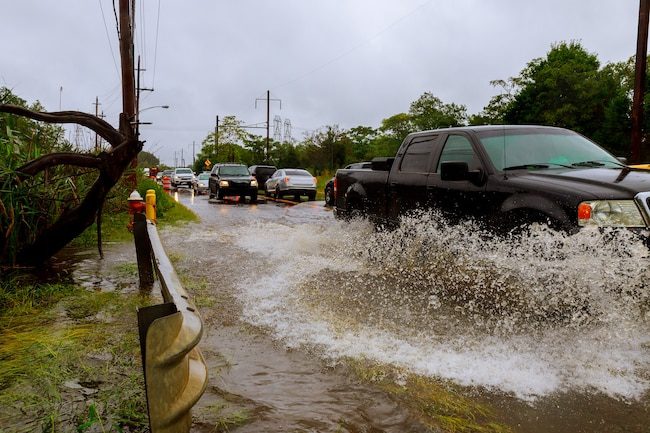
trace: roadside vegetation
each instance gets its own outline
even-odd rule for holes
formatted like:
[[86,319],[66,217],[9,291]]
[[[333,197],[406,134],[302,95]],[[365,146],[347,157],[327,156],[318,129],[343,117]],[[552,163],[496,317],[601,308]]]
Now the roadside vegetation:
[[364,382],[373,384],[410,409],[420,420],[424,424],[433,431],[439,431],[453,433],[511,433],[512,429],[506,425],[498,422],[494,413],[488,406],[478,402],[476,398],[469,398],[464,396],[460,387],[451,383],[424,377],[404,372],[398,368],[386,365],[378,364],[365,360],[348,359],[345,363],[354,375]]
[[105,292],[88,291],[69,282],[41,283],[15,273],[12,277],[0,279],[0,432],[48,432],[69,431],[140,432],[148,429],[137,329],[134,307],[147,304],[150,300],[135,293]]

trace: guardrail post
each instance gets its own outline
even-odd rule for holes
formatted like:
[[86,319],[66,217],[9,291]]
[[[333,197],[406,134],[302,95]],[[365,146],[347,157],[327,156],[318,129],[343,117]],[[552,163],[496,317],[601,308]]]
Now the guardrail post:
[[133,229],[139,275],[140,290],[151,290],[154,282],[154,275],[151,252],[151,247],[147,227],[147,223],[145,215],[141,213],[136,213],[134,216],[134,225]]

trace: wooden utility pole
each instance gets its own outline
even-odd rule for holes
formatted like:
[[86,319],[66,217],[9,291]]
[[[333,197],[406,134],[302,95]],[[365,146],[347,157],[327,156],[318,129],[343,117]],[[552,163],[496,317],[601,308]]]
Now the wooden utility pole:
[[219,127],[219,117],[218,114],[216,117],[216,121],[214,137],[215,149],[215,159],[216,159],[215,163],[219,162],[218,161],[218,147],[219,143],[218,139]]
[[641,148],[643,140],[643,133],[642,129],[643,121],[643,103],[645,92],[646,69],[649,16],[649,0],[640,0],[637,43],[637,47],[635,63],[635,79],[633,100],[631,118],[632,123],[631,140],[631,163],[637,163],[641,162]]
[[269,144],[270,122],[270,92],[271,91],[267,90],[267,109],[266,130],[266,145],[265,158],[265,162],[268,162],[269,156]]
[[[269,159],[270,149],[270,101],[278,101],[280,104],[280,110],[281,108],[281,99],[270,99],[270,90],[267,90],[266,99],[266,105],[266,136],[265,163],[268,163]],[[257,107],[257,101],[263,99],[258,97],[255,102],[256,102],[256,109]]]
[[129,0],[119,0],[120,26],[120,50],[121,66],[122,86],[123,112],[129,120],[133,122],[136,111],[135,96],[135,88],[133,56],[133,37],[131,24],[132,20],[130,14]]
[[[98,102],[98,98],[96,95],[96,100],[94,104],[92,105],[95,105],[95,116],[98,117],[99,117],[99,110],[98,110],[100,103]],[[99,150],[99,138],[97,133],[95,131],[95,152],[98,152]]]

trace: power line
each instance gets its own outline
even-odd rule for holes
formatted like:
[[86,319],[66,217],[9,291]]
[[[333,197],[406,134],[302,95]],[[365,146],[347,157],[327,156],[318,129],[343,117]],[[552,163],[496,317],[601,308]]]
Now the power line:
[[363,46],[369,43],[398,24],[416,13],[430,4],[434,0],[428,0],[426,3],[422,4],[405,15],[402,16],[383,28],[372,36],[362,41],[346,51],[305,73],[281,84],[274,86],[276,88],[280,88],[298,81],[312,74],[349,55]]
[[155,38],[154,57],[153,74],[152,83],[152,87],[153,89],[155,83],[156,69],[157,54],[158,38],[159,32],[160,10],[160,3],[161,1],[159,0],[158,3],[157,19],[156,26],[156,34]]
[[117,66],[116,58],[114,53],[106,21],[101,0],[98,0],[105,28],[107,38],[109,46],[113,60],[116,72],[119,78],[119,70]]

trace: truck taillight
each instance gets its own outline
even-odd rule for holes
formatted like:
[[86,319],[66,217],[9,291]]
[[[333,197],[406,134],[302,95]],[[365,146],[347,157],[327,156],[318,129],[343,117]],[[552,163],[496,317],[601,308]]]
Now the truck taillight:
[[334,194],[336,197],[337,187],[337,179],[336,177],[334,178],[333,187]]

